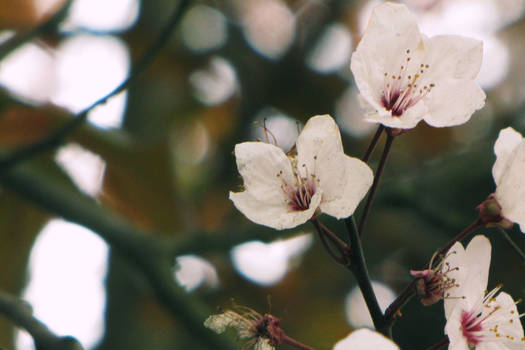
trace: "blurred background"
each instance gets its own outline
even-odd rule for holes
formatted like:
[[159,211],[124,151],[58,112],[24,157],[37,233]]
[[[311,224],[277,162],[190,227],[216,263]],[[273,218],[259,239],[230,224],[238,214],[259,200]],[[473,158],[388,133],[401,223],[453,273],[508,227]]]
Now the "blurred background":
[[[207,307],[201,317],[236,303],[279,317],[288,335],[318,349],[329,349],[353,328],[371,324],[352,276],[328,257],[309,224],[289,231],[276,231],[253,224],[239,213],[228,199],[228,190],[238,190],[241,184],[232,152],[236,143],[264,138],[263,129],[253,123],[263,121],[285,151],[291,149],[297,136],[297,124],[316,114],[332,114],[341,128],[346,154],[362,157],[376,126],[363,122],[356,89],[349,67],[350,57],[366,25],[371,9],[381,1],[341,0],[193,0],[186,9],[168,43],[148,69],[125,90],[90,112],[87,121],[54,152],[46,152],[30,161],[34,174],[43,174],[75,198],[91,197],[93,202],[145,232],[168,239],[186,238],[191,243],[185,254],[173,257],[171,279]],[[435,250],[477,218],[474,208],[494,190],[491,168],[494,161],[493,146],[500,129],[509,125],[525,133],[525,40],[524,0],[405,0],[419,18],[423,34],[460,34],[484,41],[484,61],[478,80],[487,93],[487,104],[464,126],[435,130],[421,123],[415,130],[397,138],[368,222],[364,248],[380,302],[385,308],[410,281],[408,270],[425,266]],[[144,277],[130,261],[117,253],[90,227],[63,220],[53,207],[37,206],[4,183],[0,192],[0,290],[21,296],[33,306],[34,314],[56,334],[75,336],[86,349],[207,349],[187,328],[184,321],[158,301]],[[40,139],[119,84],[129,73],[134,63],[157,38],[178,2],[173,0],[74,0],[64,21],[19,47],[0,60],[0,147],[4,153]],[[441,303],[427,308],[412,299],[394,327],[394,337],[403,349],[424,349],[441,340],[445,322]],[[58,0],[0,0],[0,42],[30,30],[54,14],[65,2]],[[525,296],[523,266],[496,231],[483,230],[492,241],[494,254],[489,289],[502,282],[515,299]],[[0,321],[0,348],[21,350],[35,349],[31,338],[2,317]],[[344,234],[344,225],[324,215],[321,220],[336,232]],[[516,226],[509,234],[525,249],[525,238]],[[375,168],[380,154],[381,142],[369,163]]]

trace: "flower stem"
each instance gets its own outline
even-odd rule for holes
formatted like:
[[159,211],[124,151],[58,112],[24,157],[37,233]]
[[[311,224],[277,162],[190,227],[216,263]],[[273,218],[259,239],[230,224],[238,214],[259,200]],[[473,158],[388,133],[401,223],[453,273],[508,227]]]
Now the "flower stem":
[[460,241],[466,237],[468,235],[473,232],[477,229],[483,226],[483,224],[479,218],[478,219],[452,239],[443,247],[439,250],[436,256],[438,257],[443,256],[447,253],[447,252],[456,242]]
[[518,255],[521,259],[521,260],[525,262],[525,254],[521,249],[514,241],[509,235],[502,227],[498,226],[497,228],[507,242],[511,247]]
[[369,145],[362,159],[363,162],[367,163],[372,153],[376,146],[380,136],[384,129],[384,125],[380,124]]
[[373,321],[376,330],[391,338],[390,332],[390,328],[385,326],[384,316],[378,303],[377,298],[373,290],[368,271],[362,248],[358,230],[355,224],[355,221],[351,215],[345,221],[349,236],[350,243],[351,259],[351,265],[348,267],[353,274],[357,281]]
[[285,334],[282,339],[282,342],[298,349],[305,350],[315,350],[315,348],[309,346],[301,343],[291,338]]
[[379,182],[381,178],[388,156],[389,155],[394,138],[390,133],[387,133],[387,138],[378,168],[374,177],[373,183],[369,194],[367,198],[367,201],[359,223],[359,238],[362,239],[364,231],[366,221],[371,208],[372,203],[378,188]]
[[388,328],[392,326],[399,311],[415,294],[416,279],[414,279],[400,294],[388,307],[385,312],[385,324]]
[[449,339],[450,338],[446,337],[439,342],[433,345],[426,350],[436,350],[440,349],[445,346],[449,344]]
[[[350,248],[348,244],[341,239],[334,233],[330,230],[317,219],[311,219],[311,221],[315,227],[319,235],[321,241],[323,245],[329,254],[336,262],[345,266],[349,265]],[[332,248],[326,240],[329,239],[334,243],[340,254],[338,255],[334,252]]]

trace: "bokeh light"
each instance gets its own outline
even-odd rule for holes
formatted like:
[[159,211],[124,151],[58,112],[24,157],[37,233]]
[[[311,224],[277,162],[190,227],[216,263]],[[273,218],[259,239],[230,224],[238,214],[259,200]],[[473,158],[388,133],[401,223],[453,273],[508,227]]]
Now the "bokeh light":
[[242,6],[242,20],[245,37],[252,47],[262,55],[272,59],[276,59],[282,56],[288,49],[292,43],[295,37],[295,17],[286,4],[279,0],[246,0]]
[[[355,328],[365,327],[374,328],[373,322],[360,289],[356,286],[350,291],[345,300],[345,307],[347,320],[350,325]],[[377,281],[372,281],[372,287],[376,295],[380,307],[383,313],[386,309],[396,297],[395,293],[386,285]]]
[[[287,153],[295,144],[298,134],[298,130],[299,126],[297,121],[274,108],[268,107],[259,112],[256,117],[256,126],[253,130],[253,135],[251,138],[255,140],[259,140],[273,144],[274,142]],[[265,133],[265,126],[267,131]]]
[[215,268],[211,263],[204,259],[195,255],[184,255],[176,258],[176,263],[174,276],[178,284],[185,288],[188,293],[202,286],[206,286],[212,288],[216,288],[219,284],[219,280],[217,272]]
[[55,73],[54,60],[52,56],[51,50],[47,50],[42,46],[33,43],[29,43],[22,46],[13,52],[0,63],[0,84],[19,98],[28,102],[41,104],[49,101],[51,93],[54,89]]
[[210,60],[209,64],[205,69],[196,71],[191,74],[189,78],[193,88],[195,97],[202,103],[206,105],[217,105],[229,99],[237,90],[237,79],[234,67],[230,64],[228,60],[218,56],[214,56]]
[[364,120],[364,114],[367,113],[363,110],[360,98],[359,93],[355,86],[351,86],[344,92],[342,96],[337,99],[335,109],[335,116],[338,123],[343,131],[354,137],[363,137],[368,135],[378,126],[374,123],[368,122]]
[[102,188],[104,169],[105,171],[105,162],[97,155],[76,144],[69,144],[60,148],[56,155],[56,161],[65,171],[79,188],[88,195],[95,196],[99,193]]
[[341,69],[349,65],[351,53],[352,53],[352,39],[351,34],[347,27],[339,23],[334,23],[325,28],[318,42],[310,54],[307,56],[306,61],[309,67],[321,73],[330,73]]
[[[112,90],[124,80],[128,73],[130,62],[127,46],[119,39],[109,36],[96,36],[84,34],[72,36],[61,43],[56,53],[56,64],[57,78],[56,89],[51,99],[55,104],[69,109],[74,112],[79,112]],[[100,127],[117,127],[121,125],[126,102],[126,92],[121,92],[110,99],[103,105],[99,106],[89,114],[89,120]]]
[[124,31],[133,25],[137,19],[139,11],[140,0],[113,0],[109,1],[103,0],[75,0],[69,12],[69,15],[64,24],[64,29],[68,30],[72,30],[80,28],[93,31],[106,32]]
[[185,16],[181,24],[182,37],[185,44],[190,50],[197,52],[203,52],[221,47],[226,42],[227,36],[227,26],[226,19],[222,13],[206,5],[196,5],[189,10]]
[[177,161],[188,164],[193,165],[201,163],[204,160],[209,148],[210,141],[208,132],[205,126],[202,122],[197,121],[187,126],[181,130],[176,130],[173,138],[174,142],[174,150]]
[[[40,233],[32,250],[29,262],[30,279],[22,297],[33,306],[34,315],[48,326],[55,333],[63,336],[70,335],[75,337],[88,349],[93,348],[102,337],[104,330],[105,291],[104,284],[107,268],[108,246],[100,237],[93,232],[81,226],[57,219],[49,221]],[[34,349],[31,338],[19,332],[17,339],[17,350],[30,350]]]
[[234,267],[243,276],[254,283],[265,286],[275,285],[282,280],[292,265],[293,260],[305,252],[311,246],[313,238],[311,234],[304,234],[288,239],[275,241],[269,244],[258,241],[254,241],[243,243],[234,247],[231,252],[231,256]]

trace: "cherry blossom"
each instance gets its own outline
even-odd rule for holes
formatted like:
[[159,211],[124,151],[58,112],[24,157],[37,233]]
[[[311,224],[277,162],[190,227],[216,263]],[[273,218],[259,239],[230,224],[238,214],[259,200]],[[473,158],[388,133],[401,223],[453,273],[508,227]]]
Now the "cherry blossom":
[[371,330],[367,328],[361,328],[351,333],[346,337],[338,342],[334,345],[333,350],[399,350],[399,347],[393,342],[389,339],[377,332]]
[[525,140],[520,133],[516,131],[513,128],[509,127],[500,131],[499,136],[495,144],[494,149],[497,158],[492,170],[492,173],[497,187],[495,192],[490,198],[495,199],[500,208],[502,218],[520,225],[520,230],[525,231],[525,179],[523,175],[525,172]]
[[473,113],[485,104],[485,94],[474,80],[479,72],[482,60],[483,46],[481,41],[464,37],[451,35],[437,36],[429,38],[419,32],[416,18],[405,5],[387,2],[375,7],[365,32],[351,60],[351,67],[364,107],[369,109],[365,119],[371,122],[376,122],[392,128],[409,129],[415,127],[421,119],[433,127],[444,127],[462,124],[468,121]]
[[488,293],[486,292],[491,255],[491,245],[488,239],[481,234],[473,238],[465,250],[459,241],[450,249],[445,260],[446,265],[453,267],[447,276],[455,280],[455,284],[448,289],[445,296],[444,304],[447,321],[445,331],[450,341],[449,350],[468,350],[474,347],[478,350],[510,350],[525,349],[525,339],[515,302],[509,294],[500,291],[502,286],[498,286]]
[[340,132],[334,120],[328,115],[311,117],[296,140],[296,147],[286,154],[278,147],[270,143],[258,142],[246,142],[236,145],[235,152],[238,169],[244,180],[244,192],[230,192],[230,198],[236,207],[251,221],[277,229],[291,228],[304,223],[321,212],[340,219],[351,215],[372,184],[373,175],[371,170],[363,161],[344,155]]

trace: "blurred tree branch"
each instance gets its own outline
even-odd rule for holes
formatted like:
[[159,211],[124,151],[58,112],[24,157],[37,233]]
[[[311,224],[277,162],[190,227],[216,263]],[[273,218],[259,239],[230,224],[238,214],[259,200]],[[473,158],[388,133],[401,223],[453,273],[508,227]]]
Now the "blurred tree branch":
[[0,313],[17,325],[27,331],[33,338],[37,350],[81,350],[83,349],[79,342],[74,338],[69,336],[60,337],[51,332],[44,324],[33,316],[32,309],[28,303],[4,292],[0,292]]
[[66,16],[70,8],[72,2],[71,0],[67,0],[58,11],[54,14],[48,19],[38,26],[29,31],[20,33],[13,36],[1,45],[0,46],[0,61],[2,60],[17,48],[35,38],[45,33],[55,31],[60,23]]
[[[39,141],[29,145],[23,146],[0,159],[0,172],[4,172],[9,168],[21,162],[46,151],[54,149],[64,142],[65,138],[86,120],[90,111],[99,105],[103,104],[110,98],[128,88],[136,79],[152,62],[160,50],[165,46],[173,31],[176,27],[189,4],[191,0],[181,0],[174,10],[166,26],[152,45],[146,50],[144,54],[134,66],[126,79],[110,92],[93,103],[55,131]],[[54,20],[50,23],[59,23],[67,11],[67,6],[63,15],[53,16]],[[38,31],[32,36],[25,39],[28,40],[40,32]],[[58,12],[62,13],[64,9]]]
[[203,321],[210,313],[206,306],[193,296],[188,294],[175,283],[172,268],[174,261],[169,249],[170,245],[164,240],[155,235],[142,232],[137,230],[88,197],[78,193],[73,193],[65,189],[49,177],[28,164],[23,164],[0,175],[0,182],[7,188],[12,190],[20,196],[45,210],[72,222],[82,225],[96,232],[143,273],[158,300],[176,317],[199,342],[215,349],[230,349],[234,346],[226,339],[218,336],[203,327]]

